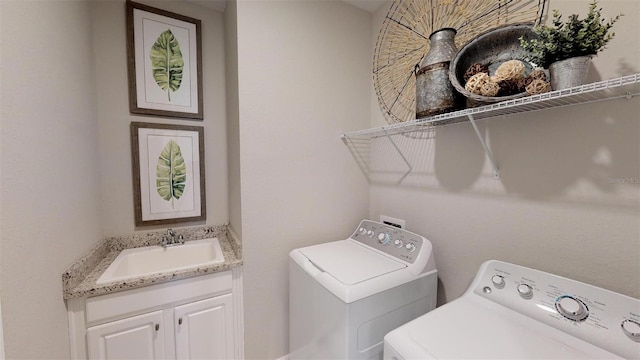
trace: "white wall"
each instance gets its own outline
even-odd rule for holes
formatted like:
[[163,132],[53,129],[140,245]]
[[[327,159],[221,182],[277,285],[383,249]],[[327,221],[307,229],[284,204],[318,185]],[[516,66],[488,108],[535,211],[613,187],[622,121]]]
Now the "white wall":
[[[138,1],[157,8],[200,19],[202,23],[204,121],[198,121],[170,118],[133,115],[129,113],[127,72],[125,4],[124,0],[112,1],[92,1],[92,24],[97,86],[97,103],[99,126],[100,172],[102,176],[102,188],[106,236],[129,234],[135,231],[148,231],[150,227],[136,228],[134,224],[133,195],[129,125],[132,121],[175,124],[204,127],[205,143],[207,214],[206,224],[217,225],[228,223],[228,190],[226,122],[224,26],[223,13],[182,1]],[[204,223],[173,224],[174,228],[186,225],[195,225]],[[157,226],[154,228],[165,228],[168,226]]]
[[68,359],[68,344],[66,312],[62,297],[61,274],[71,262],[83,255],[103,237],[100,184],[101,180],[98,147],[98,125],[96,113],[89,4],[85,2],[1,1],[0,6],[1,18],[1,85],[2,115],[1,152],[2,186],[1,190],[2,218],[1,258],[2,308],[6,354],[8,359]]
[[2,288],[1,298],[7,359],[60,359],[69,357],[66,311],[62,298],[61,275],[65,268],[107,236],[133,233],[134,227],[129,122],[136,121],[198,125],[205,126],[207,206],[207,225],[228,223],[227,157],[225,96],[224,33],[222,13],[181,1],[144,2],[154,6],[201,19],[203,25],[204,121],[190,121],[129,115],[128,109],[125,22],[125,2],[115,1],[0,1],[2,46],[2,132],[1,136],[2,230],[0,267]]
[[[492,171],[471,125],[466,123],[436,129],[431,140],[414,140],[398,137],[397,141],[416,167],[413,174],[398,184],[405,168],[385,140],[375,141],[372,150],[371,219],[384,214],[406,219],[408,229],[422,234],[433,242],[440,281],[439,304],[460,296],[471,281],[481,263],[489,259],[499,259],[566,276],[638,298],[640,294],[640,133],[639,119],[640,101],[637,97],[632,100],[621,100],[503,117],[482,121],[479,126],[489,140],[501,173],[501,180],[492,180]],[[621,12],[625,14],[614,27],[616,37],[604,52],[594,59],[588,82],[640,72],[640,29],[637,22],[640,17],[640,3],[634,0],[601,2],[606,19]],[[586,13],[589,2],[551,0],[550,9],[559,9],[565,14]],[[385,123],[371,89],[372,126]],[[371,38],[374,43],[387,8],[383,7],[375,15]]]
[[238,52],[237,29],[237,1],[228,1],[225,8],[224,18],[225,24],[226,79],[227,121],[228,160],[229,176],[229,222],[231,227],[236,233],[242,239],[241,193],[240,154],[240,150],[241,146],[240,141],[238,83]]
[[246,358],[276,359],[288,353],[288,252],[295,248],[316,243],[347,238],[357,223],[368,213],[368,184],[339,136],[340,132],[365,128],[369,123],[370,53],[370,14],[338,1],[275,1],[239,1],[237,5],[241,198],[244,270]]
[[[502,180],[490,180],[490,168],[467,123],[438,130],[435,140],[402,143],[422,167],[400,186],[386,175],[369,186],[338,133],[384,123],[370,85],[371,56],[384,8],[372,17],[339,1],[243,1],[237,4],[237,54],[239,78],[227,88],[239,97],[226,102],[223,15],[189,3],[158,1],[151,5],[203,19],[205,122],[130,116],[128,112],[123,1],[0,2],[2,54],[1,204],[0,283],[7,358],[67,358],[68,350],[65,309],[61,294],[60,273],[105,236],[132,233],[133,223],[129,121],[205,125],[208,225],[228,222],[230,208],[243,240],[245,266],[246,358],[278,358],[288,352],[287,254],[292,248],[347,237],[355,224],[369,213],[372,219],[383,213],[407,219],[409,229],[426,235],[434,242],[441,283],[441,302],[457,297],[467,286],[480,263],[492,257],[528,265],[640,297],[640,225],[638,184],[608,181],[639,176],[638,100],[621,100],[482,122],[502,171]],[[618,37],[594,62],[590,81],[640,71],[637,1],[604,2],[608,16],[626,13],[615,28]],[[232,173],[227,172],[226,104],[239,113],[230,113],[238,143],[229,148]],[[587,1],[552,0],[551,8],[586,7]],[[373,157],[376,166],[398,168],[382,155]]]

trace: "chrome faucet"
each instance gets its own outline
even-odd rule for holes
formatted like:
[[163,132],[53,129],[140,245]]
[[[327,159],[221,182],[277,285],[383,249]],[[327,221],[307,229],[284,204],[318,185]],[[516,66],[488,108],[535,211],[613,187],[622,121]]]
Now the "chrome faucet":
[[183,235],[178,235],[177,240],[175,231],[169,228],[166,235],[163,235],[161,243],[161,246],[166,248],[167,247],[179,245],[184,244],[185,242]]

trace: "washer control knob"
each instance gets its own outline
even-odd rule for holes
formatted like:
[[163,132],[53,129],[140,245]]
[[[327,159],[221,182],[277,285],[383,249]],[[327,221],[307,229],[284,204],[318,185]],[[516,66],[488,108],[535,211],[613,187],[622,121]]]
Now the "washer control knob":
[[359,233],[363,235],[367,233],[367,231],[364,227],[360,227],[358,231],[359,231]]
[[412,243],[408,243],[405,245],[405,249],[410,252],[416,251],[415,250],[416,248],[414,244]]
[[373,237],[374,233],[374,231],[373,230],[369,230],[368,229],[367,234],[371,239]]
[[402,248],[404,246],[404,242],[403,244],[402,240],[397,239],[395,240],[394,241],[394,245],[398,248]]
[[570,320],[575,321],[582,321],[586,319],[589,315],[588,309],[586,305],[580,300],[572,296],[568,295],[562,295],[556,299],[555,306],[557,311],[564,317]]
[[520,296],[525,299],[531,299],[533,296],[533,290],[531,286],[527,284],[522,284],[518,285],[517,290]]
[[503,276],[499,275],[494,275],[491,279],[492,282],[496,288],[500,289],[504,288],[505,284],[505,281]]
[[378,242],[383,245],[385,245],[385,246],[389,244],[391,240],[390,235],[387,233],[380,233],[378,236]]
[[625,319],[621,324],[621,327],[623,331],[628,337],[637,342],[640,341],[640,322],[633,320],[629,319]]

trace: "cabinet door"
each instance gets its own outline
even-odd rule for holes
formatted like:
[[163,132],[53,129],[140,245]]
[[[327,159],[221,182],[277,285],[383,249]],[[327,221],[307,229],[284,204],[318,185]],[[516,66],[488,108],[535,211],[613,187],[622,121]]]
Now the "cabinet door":
[[176,356],[178,360],[213,359],[234,359],[234,352],[232,298],[232,294],[228,294],[180,306],[175,308],[174,317],[176,332]]
[[88,357],[93,360],[140,359],[165,359],[164,346],[164,340],[163,311],[157,311],[150,313],[136,316],[88,328],[87,333]]

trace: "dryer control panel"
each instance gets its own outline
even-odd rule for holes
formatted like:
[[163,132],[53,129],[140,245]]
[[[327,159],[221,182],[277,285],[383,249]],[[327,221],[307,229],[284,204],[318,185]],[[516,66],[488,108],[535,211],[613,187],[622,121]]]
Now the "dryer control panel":
[[482,265],[473,283],[465,296],[477,295],[564,332],[626,358],[638,358],[640,354],[640,300],[560,276],[521,266],[495,260],[491,260]]
[[422,236],[405,230],[381,223],[369,220],[363,220],[353,234],[351,238],[362,243],[406,262],[413,264],[420,253],[425,240]]

